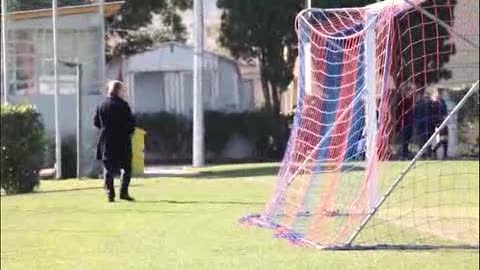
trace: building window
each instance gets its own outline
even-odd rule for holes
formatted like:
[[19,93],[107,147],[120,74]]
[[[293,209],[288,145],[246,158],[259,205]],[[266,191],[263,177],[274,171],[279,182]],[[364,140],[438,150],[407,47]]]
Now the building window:
[[11,67],[9,71],[9,90],[11,94],[20,95],[31,94],[35,93],[34,73],[35,65],[35,52],[33,38],[33,32],[25,30],[17,30],[9,33],[10,39],[10,48],[8,56],[9,60],[9,67]]
[[[26,30],[10,30],[8,42],[8,75],[9,93],[12,95],[30,95],[34,94],[49,95],[54,94],[53,38],[53,34],[51,29],[28,29]],[[104,83],[102,77],[102,69],[99,64],[102,56],[98,42],[99,29],[78,30],[64,29],[59,31],[58,43],[59,41],[58,56],[59,61],[78,62],[82,63],[82,90],[84,95],[93,94],[99,94]],[[60,63],[58,65],[58,85],[60,94],[67,95],[75,94],[77,90],[77,72],[75,67],[69,67]]]

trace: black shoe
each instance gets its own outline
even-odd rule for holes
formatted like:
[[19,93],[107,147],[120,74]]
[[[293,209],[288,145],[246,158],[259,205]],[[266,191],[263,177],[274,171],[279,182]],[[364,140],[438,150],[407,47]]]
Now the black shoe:
[[108,197],[108,202],[115,202],[115,198],[111,196]]
[[122,200],[131,201],[135,201],[135,199],[129,195],[127,194],[123,194],[125,195],[120,195],[120,199]]

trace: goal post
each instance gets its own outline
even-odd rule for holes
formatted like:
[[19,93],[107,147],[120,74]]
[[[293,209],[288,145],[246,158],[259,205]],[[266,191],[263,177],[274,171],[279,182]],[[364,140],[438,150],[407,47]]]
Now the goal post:
[[[471,137],[478,133],[478,114],[465,114],[467,104],[471,107],[473,95],[478,89],[478,62],[468,62],[478,56],[478,26],[464,18],[475,9],[456,9],[455,1],[441,0],[388,0],[361,8],[329,9],[306,9],[297,16],[296,27],[299,43],[298,102],[288,145],[279,171],[277,183],[263,213],[242,218],[241,222],[274,229],[276,235],[295,244],[324,248],[356,248],[368,246],[439,247],[459,247],[478,248],[479,237],[478,192],[478,155],[464,160],[438,160],[436,154],[440,148],[448,149],[447,135],[458,130],[448,130],[447,125],[458,118],[461,144],[472,143]],[[444,100],[449,94],[457,99]]]
[[[372,167],[376,166],[373,162],[377,160],[376,154],[377,154],[376,148],[377,122],[377,101],[376,97],[377,87],[376,88],[377,76],[376,69],[377,65],[376,60],[377,60],[376,49],[376,27],[367,27],[365,35],[365,50],[366,70],[365,74],[366,88],[366,99],[365,103],[366,111],[365,113],[366,117],[366,127],[365,125],[366,133],[366,158],[370,164],[366,165]],[[374,206],[376,194],[376,170],[372,170],[369,176],[368,185],[370,196],[369,205],[370,208]],[[367,25],[374,25],[377,18],[376,14],[367,14]]]

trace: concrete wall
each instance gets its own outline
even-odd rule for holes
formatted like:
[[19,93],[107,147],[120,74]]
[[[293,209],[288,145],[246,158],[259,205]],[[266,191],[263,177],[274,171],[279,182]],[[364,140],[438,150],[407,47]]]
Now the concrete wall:
[[[7,21],[8,37],[7,48],[9,53],[7,54],[9,74],[7,81],[13,84],[9,89],[30,94],[47,93],[53,93],[53,41],[52,24],[51,17],[25,20],[13,21]],[[58,21],[58,60],[63,61],[72,61],[81,62],[83,69],[82,85],[84,93],[91,92],[98,92],[104,83],[102,75],[104,69],[102,66],[104,54],[102,47],[103,36],[101,36],[102,18],[98,13],[63,16],[59,16]],[[75,86],[75,69],[59,64],[60,91],[67,91],[74,92]],[[19,80],[19,76],[30,85],[26,87],[19,84],[20,88],[13,83]]]
[[[55,127],[53,64],[53,44],[52,21],[48,16],[44,18],[30,19],[7,22],[8,36],[8,52],[7,57],[10,77],[6,78],[10,85],[11,92],[7,99],[11,104],[26,103],[35,105],[41,114],[50,140],[54,141]],[[93,126],[93,114],[98,103],[104,98],[100,95],[96,95],[105,83],[102,77],[103,69],[103,58],[101,28],[103,19],[99,12],[58,17],[58,58],[62,61],[74,61],[82,63],[82,87],[81,91],[83,95],[82,117],[83,131],[83,157],[84,173],[88,173],[95,164],[95,146],[97,138],[97,133]],[[59,118],[62,137],[76,136],[76,70],[60,64],[58,68],[60,97],[59,102]],[[20,77],[29,83],[27,87],[19,83]]]
[[[103,96],[97,95],[88,95],[83,97],[82,116],[83,155],[82,164],[84,169],[83,173],[89,173],[95,164],[96,143],[98,136],[98,132],[93,126],[93,118],[97,105],[103,100]],[[10,96],[10,102],[15,104],[24,103],[34,104],[41,114],[49,139],[54,141],[55,129],[55,124],[54,97],[46,95],[34,95],[32,96]],[[63,138],[70,136],[76,136],[76,100],[75,95],[61,95],[59,101],[59,116],[61,133]]]
[[449,62],[444,66],[448,69],[452,71],[452,78],[447,80],[442,80],[439,84],[450,87],[460,87],[464,85],[470,85],[479,79],[479,60],[480,56],[478,48],[480,44],[479,27],[479,0],[457,0],[457,5],[455,5],[453,30],[477,46],[476,48],[464,41],[456,35],[452,35],[452,40],[455,45],[456,53],[451,56]]

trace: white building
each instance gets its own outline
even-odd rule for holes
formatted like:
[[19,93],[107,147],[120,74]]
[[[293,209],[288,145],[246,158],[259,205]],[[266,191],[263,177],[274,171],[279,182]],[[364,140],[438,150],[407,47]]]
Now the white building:
[[[35,105],[42,117],[48,135],[53,141],[55,126],[53,64],[53,36],[52,13],[51,9],[9,12],[6,19],[7,36],[6,45],[7,53],[5,58],[7,62],[6,77],[2,69],[1,81],[7,80],[8,94],[7,98],[9,103],[29,103]],[[92,159],[95,151],[96,131],[92,125],[92,118],[96,105],[104,98],[101,90],[105,82],[105,71],[103,27],[104,18],[114,15],[119,9],[123,2],[113,2],[104,4],[103,15],[98,4],[85,5],[59,8],[57,21],[58,47],[57,53],[59,61],[77,62],[82,65],[82,78],[81,83],[83,136],[84,164],[86,173],[93,164]],[[62,137],[75,136],[76,132],[76,94],[77,90],[75,69],[59,63],[58,69],[59,87],[59,125]],[[2,102],[4,97],[2,88]]]
[[[188,116],[192,116],[193,102],[193,47],[174,42],[169,42],[149,51],[133,55],[123,59],[115,59],[107,66],[107,79],[114,79],[122,78],[129,87],[129,99],[133,109],[137,113],[150,113],[163,111]],[[254,109],[253,96],[253,90],[242,78],[236,62],[226,57],[205,51],[204,55],[203,90],[204,110],[231,112],[249,111]]]
[[[107,79],[117,79],[120,72],[130,91],[129,100],[135,112],[142,113],[165,111],[190,116],[193,105],[193,48],[179,43],[168,43],[146,52],[134,55],[124,59],[116,59],[106,65],[104,58],[103,18],[98,4],[78,6],[58,8],[57,30],[58,36],[58,57],[60,61],[78,62],[82,64],[81,92],[82,96],[83,151],[85,173],[92,167],[97,133],[92,124],[92,117],[97,104],[104,99],[104,86]],[[8,102],[13,103],[30,103],[35,105],[41,114],[49,137],[53,139],[55,128],[53,69],[53,48],[52,9],[8,13],[7,22],[7,77],[2,70],[1,82],[6,80],[8,87]],[[204,52],[204,79],[203,83],[204,109],[229,112],[253,110],[252,89],[246,87],[235,61],[213,53]],[[59,120],[62,137],[76,135],[76,69],[59,64]],[[103,16],[108,17],[114,15],[124,2],[105,3]]]

